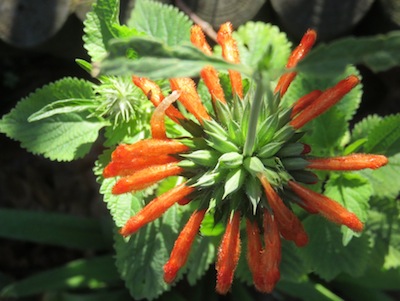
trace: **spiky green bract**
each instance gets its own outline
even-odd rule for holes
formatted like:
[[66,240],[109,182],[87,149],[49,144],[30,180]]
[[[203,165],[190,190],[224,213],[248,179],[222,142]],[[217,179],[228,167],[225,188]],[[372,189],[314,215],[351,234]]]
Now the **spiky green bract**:
[[[211,211],[220,209],[225,206],[229,206],[233,210],[239,210],[250,218],[254,218],[254,216],[261,207],[267,207],[258,178],[259,174],[264,174],[273,186],[280,189],[290,180],[294,178],[301,182],[310,183],[310,176],[305,172],[298,172],[310,164],[303,158],[304,145],[297,141],[303,136],[295,134],[294,129],[288,125],[290,118],[290,110],[278,105],[279,101],[272,93],[259,93],[260,86],[254,81],[250,86],[248,92],[243,100],[235,97],[226,104],[219,102],[215,102],[215,115],[213,119],[203,121],[203,134],[193,139],[198,142],[189,145],[192,150],[180,156],[185,159],[179,163],[185,170],[185,175],[190,179],[189,183],[197,188],[198,194],[204,193],[203,199],[213,197],[209,205]],[[252,107],[257,98],[260,106],[255,117]],[[260,87],[264,92],[269,87],[268,78],[260,77],[268,83]],[[255,139],[248,140],[249,135],[253,135]],[[246,146],[249,151],[245,153]],[[215,220],[220,220],[216,215]],[[273,97],[272,101],[267,97]]]

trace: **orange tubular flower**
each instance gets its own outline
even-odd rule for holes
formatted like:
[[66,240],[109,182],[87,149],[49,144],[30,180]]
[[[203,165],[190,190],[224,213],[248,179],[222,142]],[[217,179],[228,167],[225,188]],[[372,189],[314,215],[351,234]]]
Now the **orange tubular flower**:
[[348,210],[338,203],[325,196],[306,188],[293,181],[289,181],[288,184],[291,189],[310,207],[316,210],[328,219],[333,222],[344,225],[355,231],[360,232],[363,228],[363,224],[354,213],[349,212]]
[[[255,78],[244,98],[241,73],[232,70],[228,71],[234,97],[226,100],[216,71],[212,66],[206,66],[201,72],[201,76],[213,99],[213,110],[209,112],[197,92],[194,80],[187,78],[170,78],[171,95],[165,97],[157,84],[148,79],[133,76],[133,81],[156,107],[150,122],[152,138],[117,146],[103,172],[105,178],[116,177],[113,194],[134,192],[155,184],[171,176],[181,176],[185,182],[154,198],[126,222],[120,231],[123,236],[131,235],[147,224],[158,218],[175,203],[184,206],[190,202],[190,208],[196,208],[177,238],[169,259],[164,268],[164,281],[172,283],[180,269],[185,265],[191,248],[205,215],[214,215],[214,220],[224,224],[226,228],[218,250],[216,266],[217,274],[216,291],[225,295],[230,289],[241,251],[240,222],[242,218],[246,221],[247,247],[247,261],[256,289],[267,294],[272,291],[280,277],[279,265],[281,260],[281,238],[292,241],[300,248],[308,243],[308,236],[292,207],[298,206],[311,213],[319,213],[332,222],[346,226],[355,231],[362,231],[363,224],[356,215],[334,200],[306,188],[302,185],[316,183],[319,179],[309,169],[345,171],[368,168],[377,169],[388,162],[386,157],[380,155],[358,154],[328,158],[317,158],[310,156],[311,147],[300,140],[299,129],[337,103],[360,82],[353,74],[325,91],[315,90],[300,98],[293,106],[291,111],[282,104],[264,101],[264,87]],[[218,42],[221,46],[223,56],[228,62],[239,63],[239,52],[235,41],[232,36],[232,24],[225,23],[218,32]],[[299,46],[292,52],[286,67],[293,68],[310,50],[316,39],[315,31],[310,30],[304,36]],[[212,52],[199,26],[194,26],[191,32],[191,42],[206,54],[211,56]],[[165,115],[185,129],[185,137],[168,138],[164,122]],[[282,97],[296,74],[290,71],[281,77],[275,90]],[[172,103],[179,100],[185,109],[181,113]],[[261,190],[265,196],[260,197]]]
[[240,212],[236,211],[232,218],[228,223],[218,252],[218,256],[216,264],[217,276],[217,280],[216,291],[221,294],[226,294],[229,290],[231,286],[233,279],[234,272],[236,268],[239,259],[240,251],[240,233],[239,229],[240,221]]
[[374,169],[380,168],[388,163],[388,159],[384,156],[380,155],[362,154],[350,154],[352,155],[337,157],[325,158],[321,158],[307,159],[311,163],[306,167],[311,169],[326,170],[357,170],[369,168]]
[[359,79],[356,76],[352,75],[341,81],[333,87],[324,91],[317,99],[313,101],[311,105],[305,108],[298,116],[293,119],[290,123],[296,130],[300,128],[310,121],[323,113],[338,102],[359,83]]
[[194,212],[176,240],[168,262],[164,266],[164,278],[165,282],[170,283],[174,280],[180,268],[184,266],[188,258],[191,246],[199,230],[202,221],[207,210],[203,209],[204,210],[196,211]]
[[[316,40],[317,36],[316,31],[309,29],[305,34],[301,40],[299,45],[294,49],[289,58],[287,63],[286,68],[295,68],[298,62],[306,56],[313,46]],[[297,74],[296,72],[290,72],[281,76],[276,87],[274,92],[276,93],[280,92],[281,97],[283,97],[287,90],[290,84],[294,79]]]
[[[222,54],[225,59],[230,62],[235,63],[239,63],[240,61],[239,56],[239,52],[235,41],[232,37],[232,23],[226,23],[221,25],[220,29],[217,34],[217,42],[221,45],[222,49]],[[242,79],[240,73],[237,71],[229,70],[229,74],[232,85],[232,91],[234,98],[237,94],[237,96],[242,99],[243,97],[243,92]]]
[[272,209],[278,225],[279,231],[285,239],[294,241],[296,245],[300,247],[306,245],[308,241],[308,237],[300,221],[288,207],[286,207],[280,197],[272,187],[264,175],[260,175],[259,178],[261,183],[265,190],[266,195],[269,203]]
[[129,219],[124,226],[119,232],[124,236],[131,235],[150,222],[158,218],[169,208],[173,205],[180,200],[184,198],[194,191],[194,188],[182,184],[177,186],[169,191],[152,200],[152,201],[139,212],[134,216]]

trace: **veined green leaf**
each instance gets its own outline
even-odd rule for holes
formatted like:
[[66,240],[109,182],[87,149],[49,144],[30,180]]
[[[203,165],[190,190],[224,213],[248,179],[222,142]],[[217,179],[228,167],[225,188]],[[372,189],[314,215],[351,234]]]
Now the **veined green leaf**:
[[322,44],[318,46],[313,50],[298,64],[297,69],[302,72],[308,73],[314,75],[329,77],[334,76],[344,71],[349,64],[364,64],[375,72],[386,70],[400,64],[400,52],[398,51],[400,47],[400,31],[394,31],[384,35],[378,35],[370,37],[350,37],[341,39],[334,41],[329,44]]
[[97,0],[93,5],[92,11],[88,13],[84,23],[84,31],[85,33],[83,37],[84,42],[84,46],[93,61],[99,61],[107,55],[108,44],[109,40],[117,36],[113,26],[115,24],[119,24],[118,18],[119,16],[119,0]]
[[[100,65],[100,71],[102,74],[125,75],[129,75],[134,74],[138,76],[144,76],[156,79],[179,77],[190,77],[197,76],[202,68],[206,65],[212,65],[218,69],[228,69],[237,70],[242,72],[249,73],[249,68],[239,64],[232,64],[220,58],[206,55],[200,50],[189,44],[170,46],[164,43],[150,38],[140,37],[133,37],[129,39],[116,39],[110,42],[110,56],[105,59]],[[132,60],[125,55],[132,50],[138,55],[139,59]]]
[[368,139],[365,145],[365,151],[369,153],[375,153],[384,154],[390,156],[395,154],[400,153],[400,114],[395,115],[391,115],[384,118],[369,131],[367,139]]
[[380,123],[383,118],[383,117],[376,115],[369,115],[357,123],[355,125],[352,131],[352,141],[363,139],[367,138],[368,135],[371,130]]
[[73,78],[65,78],[37,90],[24,99],[20,101],[14,109],[0,120],[0,132],[5,133],[9,137],[21,142],[21,146],[35,154],[41,154],[52,160],[65,161],[70,161],[82,157],[88,153],[93,142],[97,139],[99,130],[103,127],[107,125],[107,122],[94,118],[87,118],[87,114],[80,112],[73,112],[62,114],[54,115],[48,118],[33,122],[29,122],[28,119],[31,115],[45,107],[61,99],[92,99],[94,95],[92,84],[86,81]]
[[394,156],[389,157],[389,162],[387,165],[375,170],[365,169],[367,170],[358,171],[361,175],[369,180],[372,186],[374,195],[380,198],[396,198],[400,192],[400,185],[399,187],[400,179],[400,153]]
[[190,40],[190,28],[192,23],[186,15],[178,10],[177,8],[171,5],[167,5],[152,1],[136,0],[134,8],[128,21],[128,26],[136,29],[145,33],[150,37],[159,39],[168,45],[177,45],[184,41],[189,42]]
[[93,288],[105,287],[109,284],[114,284],[120,281],[120,278],[114,264],[115,264],[113,256],[105,255],[106,256],[97,257],[89,259],[72,261],[66,265],[39,273],[4,287],[0,294],[0,296],[7,297],[16,297],[16,298],[38,294],[44,292],[86,287]]
[[45,106],[38,111],[29,116],[28,121],[31,122],[38,121],[55,115],[62,114],[66,114],[74,112],[81,112],[96,108],[96,104],[92,101],[94,100],[86,99],[73,98],[71,99],[64,99],[55,101]]
[[254,68],[262,67],[263,69],[270,70],[280,70],[284,68],[290,53],[290,48],[291,44],[284,33],[279,31],[278,27],[260,22],[249,22],[239,27],[234,34],[238,44],[241,62]]
[[[108,239],[107,234],[102,231],[101,221],[96,219],[79,217],[57,213],[45,212],[37,212],[7,209],[0,209],[0,219],[4,225],[0,229],[0,236],[8,238],[47,244],[80,249],[103,249],[111,247],[111,239]],[[29,231],[27,231],[27,224],[29,227]]]
[[309,235],[310,240],[307,246],[300,249],[302,254],[303,259],[310,268],[327,281],[331,280],[341,273],[347,273],[354,277],[360,276],[365,270],[368,264],[370,244],[369,243],[369,237],[366,235],[352,239],[345,247],[341,241],[342,235],[339,226],[328,221],[318,215],[307,216],[303,223],[306,231]]
[[[372,192],[371,184],[365,179],[357,174],[347,173],[333,174],[325,185],[325,194],[341,204],[350,211],[356,214],[361,221],[365,222],[367,218],[369,206],[368,202]],[[343,227],[343,231],[344,236],[342,241],[344,245],[348,244],[355,233],[346,227]]]

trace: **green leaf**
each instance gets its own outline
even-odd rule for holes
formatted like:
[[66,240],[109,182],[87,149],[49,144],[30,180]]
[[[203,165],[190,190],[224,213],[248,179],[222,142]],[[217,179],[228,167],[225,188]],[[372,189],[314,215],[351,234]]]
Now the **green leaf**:
[[303,223],[310,240],[307,246],[301,248],[302,256],[308,266],[323,279],[328,281],[333,279],[341,273],[347,273],[354,277],[360,276],[365,270],[367,266],[369,257],[369,239],[367,235],[362,235],[361,237],[352,239],[345,247],[342,243],[342,235],[338,226],[327,221],[322,216],[314,215],[306,218]]
[[[47,244],[80,249],[106,249],[111,247],[110,240],[108,240],[107,234],[103,232],[101,221],[96,219],[80,217],[62,214],[46,212],[37,212],[6,209],[0,209],[0,219],[3,224],[0,228],[0,237]],[[29,231],[27,231],[27,225],[29,225]]]
[[389,162],[387,165],[375,170],[366,169],[359,172],[361,175],[369,180],[372,186],[374,195],[380,198],[388,198],[393,199],[397,197],[400,192],[400,154],[394,155],[396,156],[389,157]]
[[280,32],[278,27],[260,22],[247,22],[247,23],[239,27],[237,31],[233,34],[238,44],[241,62],[246,65],[256,68],[261,64],[265,70],[279,70],[284,68],[290,53],[291,44],[284,33]]
[[356,124],[355,125],[352,131],[352,141],[354,141],[367,138],[370,131],[375,127],[382,121],[383,117],[376,115],[369,115],[363,119]]
[[291,242],[286,240],[282,240],[282,258],[280,266],[281,277],[282,281],[298,282],[306,275],[310,272],[311,268],[303,259],[301,254],[301,250]]
[[335,76],[340,73],[350,64],[362,64],[368,67],[375,72],[383,71],[391,68],[400,65],[400,53],[398,50],[400,47],[400,31],[394,31],[384,35],[378,35],[370,37],[350,37],[341,39],[334,41],[329,44],[322,44],[318,46],[307,55],[297,66],[297,70],[314,75],[328,77]]
[[111,39],[117,37],[116,33],[113,27],[114,24],[119,24],[118,18],[119,16],[119,0],[97,0],[93,5],[92,11],[88,13],[84,22],[84,31],[85,33],[83,37],[85,50],[87,50],[93,62],[99,61],[107,55],[108,43]]
[[127,23],[129,27],[132,27],[140,31],[145,32],[148,36],[159,39],[168,45],[177,45],[184,41],[189,42],[190,40],[190,30],[192,23],[187,16],[172,5],[167,5],[152,1],[137,0],[135,6]]
[[339,111],[335,106],[329,110],[319,117],[313,120],[308,124],[304,128],[309,131],[304,137],[301,141],[312,146],[312,154],[319,156],[329,156],[333,154],[333,150],[341,145],[342,139],[346,135],[348,126],[343,113]]
[[28,119],[29,123],[30,122],[38,121],[52,116],[60,114],[66,114],[76,112],[82,112],[87,111],[91,109],[95,109],[96,105],[93,100],[87,99],[81,99],[73,98],[71,99],[64,99],[55,101],[45,106],[38,111],[32,114]]
[[[170,46],[166,44],[150,38],[140,37],[133,37],[129,39],[114,39],[110,44],[110,56],[105,59],[100,65],[100,71],[102,74],[125,75],[129,75],[134,74],[138,76],[143,76],[155,79],[182,77],[190,77],[197,76],[202,68],[206,65],[212,65],[217,68],[237,70],[245,72],[248,72],[248,68],[238,64],[231,64],[220,58],[206,55],[200,50],[189,44]],[[133,50],[138,55],[139,59],[132,60],[125,55]]]
[[147,299],[152,300],[170,288],[163,280],[163,266],[167,261],[174,242],[176,238],[182,215],[177,213],[177,208],[173,206],[159,219],[145,226],[132,236],[126,241],[117,233],[115,237],[116,261],[118,270],[125,281],[126,285],[132,296],[136,299]]
[[377,124],[371,129],[368,135],[368,140],[365,145],[365,151],[369,153],[373,153],[382,154],[389,156],[393,155],[400,152],[400,114],[395,115],[391,115],[384,118]]
[[63,266],[42,272],[29,277],[14,283],[7,286],[0,292],[0,296],[7,297],[14,297],[16,298],[38,294],[50,291],[54,291],[87,287],[88,288],[97,288],[102,287],[119,282],[120,278],[115,267],[113,256],[107,255],[88,259],[73,261]]
[[[339,174],[332,174],[325,186],[325,194],[345,207],[350,211],[356,214],[359,219],[364,222],[366,221],[368,214],[369,204],[368,202],[372,193],[372,189],[370,183],[364,178],[359,175],[351,173],[341,173]],[[343,231],[344,235],[343,242],[346,246],[348,244],[354,233],[353,231],[349,230],[345,227],[343,227]]]
[[143,207],[144,203],[144,197],[143,192],[138,192],[133,194],[129,193],[118,195],[113,195],[111,192],[113,187],[116,182],[116,178],[112,178],[106,179],[101,183],[100,193],[103,194],[104,200],[107,204],[107,208],[109,209],[112,216],[117,227],[122,227],[129,218],[131,216],[139,211]]
[[63,161],[70,161],[82,157],[88,153],[93,142],[97,139],[99,130],[107,124],[106,122],[95,118],[87,118],[87,114],[76,112],[68,113],[54,116],[34,122],[27,122],[30,116],[44,107],[61,99],[91,99],[94,97],[92,88],[92,84],[86,81],[73,78],[64,78],[35,91],[26,98],[20,101],[14,109],[0,120],[0,132],[5,133],[8,137],[21,142],[21,146],[35,154],[41,154],[52,160]]

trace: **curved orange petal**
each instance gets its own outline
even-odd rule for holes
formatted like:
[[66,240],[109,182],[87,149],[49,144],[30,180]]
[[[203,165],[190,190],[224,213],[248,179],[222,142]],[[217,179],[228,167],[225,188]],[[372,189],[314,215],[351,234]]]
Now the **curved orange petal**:
[[310,163],[306,168],[321,170],[357,170],[369,168],[374,169],[380,168],[388,163],[388,158],[382,155],[364,154],[349,154],[351,155],[326,158],[317,158],[307,159]]
[[[221,25],[219,30],[217,34],[217,42],[221,45],[222,51],[222,56],[228,61],[232,63],[240,63],[239,53],[237,45],[235,41],[232,36],[232,23],[228,22]],[[238,95],[242,100],[243,96],[243,90],[242,79],[241,74],[237,71],[232,70],[228,70],[232,87],[233,96]]]
[[148,223],[158,218],[167,210],[173,205],[180,200],[184,198],[194,191],[193,187],[188,186],[184,183],[173,188],[167,192],[155,198],[140,211],[129,219],[124,226],[120,231],[123,236],[127,236],[132,234]]
[[180,233],[175,243],[168,262],[164,266],[164,282],[171,283],[175,279],[178,272],[185,264],[188,258],[191,246],[199,230],[205,214],[207,210],[205,209],[203,210],[195,211],[191,216],[186,224]]
[[236,268],[239,258],[240,252],[240,233],[239,229],[240,221],[240,212],[236,211],[232,218],[228,223],[218,251],[216,266],[217,274],[217,278],[216,291],[221,294],[226,294],[229,290],[231,286],[233,280],[234,272]]

